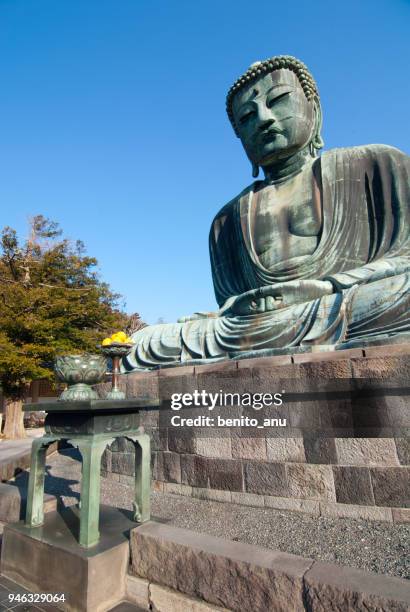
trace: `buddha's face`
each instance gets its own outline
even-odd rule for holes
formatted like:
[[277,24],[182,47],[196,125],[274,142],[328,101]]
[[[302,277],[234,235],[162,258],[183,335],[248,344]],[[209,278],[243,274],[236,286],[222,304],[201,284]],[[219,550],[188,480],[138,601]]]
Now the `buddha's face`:
[[241,141],[250,160],[257,165],[265,167],[271,165],[280,160],[290,157],[305,147],[312,138],[315,124],[315,110],[313,101],[308,101],[297,77],[291,70],[281,69],[265,75],[237,93],[233,100],[233,115]]

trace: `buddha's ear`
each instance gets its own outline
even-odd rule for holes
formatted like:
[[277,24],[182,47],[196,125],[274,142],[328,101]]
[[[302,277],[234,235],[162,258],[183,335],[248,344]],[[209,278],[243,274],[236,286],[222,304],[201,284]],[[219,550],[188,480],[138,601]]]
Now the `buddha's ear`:
[[252,168],[252,174],[253,178],[257,178],[259,174],[259,167],[257,163],[251,162]]
[[250,158],[242,142],[242,145],[249,160],[251,164],[252,170],[252,176],[253,178],[257,178],[259,174],[259,165]]
[[323,120],[322,116],[322,112],[319,98],[315,97],[314,102],[314,107],[315,119],[313,131],[312,136],[310,143],[310,147],[312,155],[316,156],[317,151],[324,147],[324,142],[321,135],[322,124]]

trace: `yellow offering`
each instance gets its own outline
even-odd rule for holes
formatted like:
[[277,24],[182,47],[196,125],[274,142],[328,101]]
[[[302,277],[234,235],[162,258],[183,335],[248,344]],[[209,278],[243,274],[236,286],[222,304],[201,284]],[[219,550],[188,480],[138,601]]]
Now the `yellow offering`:
[[103,340],[101,344],[103,346],[108,346],[114,343],[121,344],[133,344],[134,342],[131,337],[128,337],[125,332],[121,331],[112,334],[111,337],[108,337]]
[[112,334],[111,339],[114,342],[125,343],[127,339],[127,335],[123,332],[122,331]]

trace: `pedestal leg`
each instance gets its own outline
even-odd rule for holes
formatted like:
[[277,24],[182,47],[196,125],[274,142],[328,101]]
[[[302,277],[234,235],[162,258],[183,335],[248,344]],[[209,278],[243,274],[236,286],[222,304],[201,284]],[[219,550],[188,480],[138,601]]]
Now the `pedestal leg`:
[[147,522],[150,518],[150,500],[151,478],[151,471],[150,438],[148,434],[141,434],[135,441],[135,490],[134,519],[139,522]]
[[79,542],[81,546],[88,548],[97,544],[99,539],[99,516],[100,494],[100,475],[101,457],[107,443],[106,441],[88,439],[88,440],[69,441],[78,447],[82,457],[82,475],[81,492],[80,525]]
[[48,446],[51,442],[45,441],[42,437],[32,441],[31,458],[31,462],[28,487],[26,515],[25,524],[33,527],[42,525],[44,520],[44,489],[45,467],[46,453]]

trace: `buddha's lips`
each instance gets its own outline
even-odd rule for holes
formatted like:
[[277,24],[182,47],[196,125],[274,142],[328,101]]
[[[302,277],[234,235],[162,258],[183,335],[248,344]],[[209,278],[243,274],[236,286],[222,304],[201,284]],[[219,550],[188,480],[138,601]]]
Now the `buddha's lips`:
[[264,143],[270,142],[271,141],[275,139],[277,135],[281,133],[281,131],[277,129],[272,129],[272,128],[265,132],[261,135],[260,140]]

